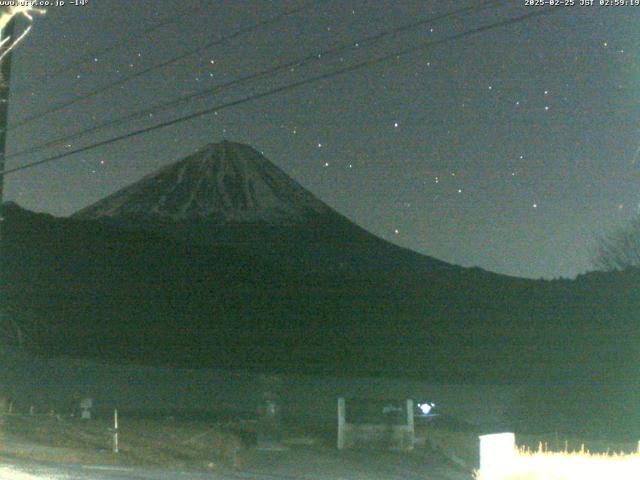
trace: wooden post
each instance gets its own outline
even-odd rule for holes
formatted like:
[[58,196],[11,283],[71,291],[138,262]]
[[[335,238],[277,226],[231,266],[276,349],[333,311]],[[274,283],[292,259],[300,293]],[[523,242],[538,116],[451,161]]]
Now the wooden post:
[[91,410],[93,406],[93,400],[90,398],[83,398],[80,403],[81,415],[81,419],[86,420],[90,420],[92,416],[91,414]]
[[407,415],[408,437],[408,441],[406,447],[409,450],[413,450],[415,441],[414,411],[414,403],[412,399],[407,399],[406,402]]
[[337,444],[337,449],[341,450],[345,448],[345,442],[346,410],[346,403],[344,397],[339,397],[337,405],[338,423]]
[[116,408],[114,411],[114,425],[113,446],[113,453],[119,453],[118,436],[118,412]]

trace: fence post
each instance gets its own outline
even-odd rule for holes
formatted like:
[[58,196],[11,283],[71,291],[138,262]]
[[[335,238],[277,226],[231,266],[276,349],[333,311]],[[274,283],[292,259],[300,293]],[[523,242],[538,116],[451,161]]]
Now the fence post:
[[500,478],[505,477],[512,473],[515,465],[516,453],[515,437],[514,433],[501,433],[480,436],[480,472],[481,478],[486,479]]
[[118,412],[116,408],[114,411],[114,425],[113,446],[113,453],[119,453],[118,436]]
[[414,413],[414,403],[412,399],[407,399],[406,402],[407,417],[408,435],[408,441],[405,447],[409,450],[413,450],[415,441],[415,436]]
[[341,450],[345,448],[345,435],[346,413],[346,405],[344,397],[339,397],[337,405],[338,423],[337,446],[338,449]]
[[91,414],[91,410],[93,406],[93,402],[92,398],[83,398],[80,403],[81,415],[81,419],[88,420],[90,420],[92,416]]

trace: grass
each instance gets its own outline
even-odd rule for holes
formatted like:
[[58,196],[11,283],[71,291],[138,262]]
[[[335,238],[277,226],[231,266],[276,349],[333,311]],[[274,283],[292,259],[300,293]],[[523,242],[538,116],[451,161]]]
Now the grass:
[[[609,478],[617,480],[640,479],[640,455],[637,442],[615,442],[592,439],[581,439],[562,435],[558,433],[543,435],[516,435],[519,447],[517,460],[510,475],[503,480],[587,480]],[[425,445],[437,450],[450,460],[470,471],[477,470],[479,463],[479,433],[470,429],[454,429],[426,425],[416,427],[416,436],[424,440]],[[477,480],[495,480],[497,479],[482,477],[476,473]]]
[[15,469],[8,467],[0,467],[0,478],[4,480],[55,480],[48,477],[36,476],[23,472],[16,471]]
[[241,467],[243,448],[239,435],[233,432],[231,426],[213,423],[177,420],[168,418],[146,420],[121,418],[119,433],[119,453],[113,453],[113,433],[110,422],[103,420],[85,421],[72,417],[41,415],[37,416],[21,415],[8,415],[5,420],[0,448],[0,455],[36,460],[69,463],[136,465],[161,467],[207,469]]
[[569,450],[569,439],[565,444],[565,449],[561,451],[548,451],[542,441],[538,445],[538,449],[534,451],[525,446],[519,447],[512,458],[506,457],[501,459],[500,474],[487,475],[482,472],[476,472],[476,480],[600,480],[607,478],[618,480],[637,480],[640,476],[640,449],[630,453],[630,444],[625,444],[625,449],[612,454],[610,446],[605,453],[589,452],[582,443],[579,450]]

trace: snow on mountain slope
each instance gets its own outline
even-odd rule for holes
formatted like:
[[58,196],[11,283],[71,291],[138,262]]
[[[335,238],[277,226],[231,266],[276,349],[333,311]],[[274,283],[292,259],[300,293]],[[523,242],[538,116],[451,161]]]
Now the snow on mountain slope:
[[105,219],[129,221],[139,219],[167,222],[186,222],[194,220],[206,220],[221,224],[234,223],[266,223],[276,225],[287,225],[301,222],[311,214],[324,214],[331,210],[253,148],[237,143],[223,141],[216,144],[211,144],[183,159],[145,177],[139,181],[74,214],[73,219]]

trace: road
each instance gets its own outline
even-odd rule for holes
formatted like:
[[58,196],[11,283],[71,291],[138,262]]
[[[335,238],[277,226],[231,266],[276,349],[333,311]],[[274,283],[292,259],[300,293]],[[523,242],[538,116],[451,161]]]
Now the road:
[[472,480],[472,475],[436,459],[417,455],[388,452],[362,451],[353,451],[341,452],[312,449],[296,449],[282,452],[256,452],[252,459],[251,464],[246,470],[235,470],[204,472],[171,470],[135,467],[70,465],[36,463],[23,461],[6,461],[0,465],[0,479],[5,480],[199,480],[399,480]]

